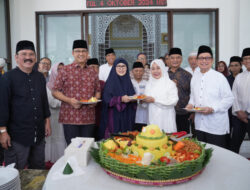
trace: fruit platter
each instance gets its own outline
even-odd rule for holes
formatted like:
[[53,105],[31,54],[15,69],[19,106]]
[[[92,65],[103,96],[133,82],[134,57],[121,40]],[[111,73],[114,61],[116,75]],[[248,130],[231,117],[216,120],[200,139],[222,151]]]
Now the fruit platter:
[[136,95],[135,96],[131,96],[129,97],[133,100],[144,100],[146,97],[146,95]]
[[189,109],[185,108],[184,109],[189,112],[200,112],[204,111],[204,108],[200,107],[194,107],[193,109]]
[[119,180],[135,184],[149,186],[162,186],[176,184],[190,181],[202,173],[210,159],[212,155],[212,149],[205,149],[205,145],[195,139],[189,138],[183,138],[178,141],[169,140],[171,135],[168,135],[156,125],[149,125],[142,128],[142,132],[135,131],[118,134],[112,134],[111,137],[98,143],[98,148],[93,148],[90,152],[95,161],[102,167],[107,174]]
[[91,98],[87,100],[83,99],[82,98],[79,102],[83,104],[94,104],[101,101],[102,100],[99,100],[95,97],[91,97]]

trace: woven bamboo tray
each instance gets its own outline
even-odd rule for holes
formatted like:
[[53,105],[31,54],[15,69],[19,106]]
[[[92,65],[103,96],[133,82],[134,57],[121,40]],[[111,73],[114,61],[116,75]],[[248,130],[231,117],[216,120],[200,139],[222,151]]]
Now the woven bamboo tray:
[[171,165],[159,166],[155,165],[143,166],[139,166],[135,164],[126,164],[107,156],[106,152],[103,146],[103,141],[99,145],[99,149],[92,148],[91,153],[92,157],[94,158],[96,162],[100,164],[103,169],[105,170],[108,175],[127,182],[145,185],[161,186],[185,182],[192,179],[201,173],[209,161],[212,154],[212,149],[205,149],[205,144],[201,144],[198,140],[193,140],[202,148],[202,152],[199,158],[195,160],[182,162],[183,163],[178,163]]

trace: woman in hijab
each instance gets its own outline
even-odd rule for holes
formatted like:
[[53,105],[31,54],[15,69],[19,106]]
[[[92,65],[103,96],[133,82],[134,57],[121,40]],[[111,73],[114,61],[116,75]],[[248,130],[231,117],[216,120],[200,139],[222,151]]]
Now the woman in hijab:
[[151,71],[149,80],[146,86],[145,92],[146,98],[144,101],[148,103],[148,124],[155,124],[168,133],[177,132],[175,114],[175,110],[174,106],[175,106],[178,100],[178,93],[176,85],[173,81],[170,80],[168,75],[167,70],[162,60],[156,59],[151,62],[150,68],[150,72]]
[[104,91],[102,97],[103,102],[102,103],[102,111],[100,127],[99,132],[99,137],[102,138],[104,137],[107,138],[109,137],[111,133],[116,133],[129,131],[133,130],[135,120],[136,106],[136,102],[131,102],[131,98],[128,97],[135,95],[135,92],[129,75],[128,64],[126,60],[122,58],[115,59],[115,61],[108,78],[105,84]]
[[51,123],[51,128],[52,132],[51,136],[46,138],[45,153],[45,161],[49,167],[50,163],[55,163],[64,153],[64,149],[66,148],[66,144],[62,125],[58,122],[59,112],[61,104],[61,101],[58,100],[53,97],[51,93],[57,76],[58,72],[64,65],[63,63],[57,63],[52,66],[51,70],[51,74],[49,80],[47,84],[47,92],[49,105],[51,113],[50,121]]

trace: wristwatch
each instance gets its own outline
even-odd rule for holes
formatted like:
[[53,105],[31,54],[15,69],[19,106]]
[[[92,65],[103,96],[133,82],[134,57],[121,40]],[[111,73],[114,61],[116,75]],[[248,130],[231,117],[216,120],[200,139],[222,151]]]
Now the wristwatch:
[[5,132],[7,132],[7,130],[5,129],[1,129],[0,131],[0,135],[1,134]]

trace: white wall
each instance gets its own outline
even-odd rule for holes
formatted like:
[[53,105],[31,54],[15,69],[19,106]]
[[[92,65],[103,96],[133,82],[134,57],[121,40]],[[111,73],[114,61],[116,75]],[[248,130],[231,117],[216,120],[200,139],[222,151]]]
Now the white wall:
[[2,0],[0,0],[0,57],[3,58],[7,58],[6,43],[6,27],[5,16],[4,1]]
[[240,0],[239,7],[240,5],[239,12],[240,12],[239,17],[239,31],[238,35],[239,45],[238,49],[240,56],[241,54],[243,49],[247,47],[250,47],[250,22],[249,17],[250,19],[250,1],[248,0]]
[[[236,55],[241,55],[242,49],[246,47],[250,47],[250,21],[249,23],[250,13],[249,9],[250,7],[250,0],[167,0],[168,4],[167,8],[219,8],[219,59],[228,62],[231,56]],[[85,0],[10,0],[11,28],[12,52],[14,61],[14,56],[16,43],[20,40],[29,40],[36,42],[35,13],[37,11],[51,11],[74,10],[86,10],[86,4]],[[146,6],[141,8],[148,9]],[[138,9],[137,7],[130,9]],[[158,7],[161,9],[164,7]],[[13,67],[15,64],[13,62]]]

